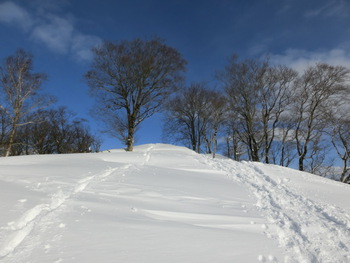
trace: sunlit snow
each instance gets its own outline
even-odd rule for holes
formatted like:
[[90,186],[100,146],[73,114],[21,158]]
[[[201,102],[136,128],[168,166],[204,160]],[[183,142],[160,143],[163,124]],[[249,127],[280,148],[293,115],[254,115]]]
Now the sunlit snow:
[[134,152],[115,150],[92,154],[46,155],[0,158],[0,262],[31,262],[36,263],[57,262],[171,262],[196,262],[200,263],[225,262],[350,262],[350,186],[312,175],[277,166],[246,162],[237,162],[223,158],[213,159],[209,156],[199,155],[186,148],[160,144],[136,146]]

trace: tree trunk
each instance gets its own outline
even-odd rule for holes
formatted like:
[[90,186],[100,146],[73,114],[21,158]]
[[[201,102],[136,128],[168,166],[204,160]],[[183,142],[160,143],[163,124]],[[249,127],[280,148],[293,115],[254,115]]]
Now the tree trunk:
[[304,155],[300,155],[302,156],[299,156],[299,169],[300,171],[304,171]]
[[343,168],[340,179],[340,182],[347,183],[348,180],[348,176],[346,176],[347,174],[348,169],[347,166],[347,158],[342,158],[343,160]]
[[214,143],[213,148],[213,158],[217,157],[216,156],[217,146],[217,131],[214,132],[213,141],[213,145]]
[[135,128],[130,126],[129,125],[128,134],[126,145],[127,147],[126,146],[126,151],[133,151],[134,143],[134,136]]
[[127,109],[128,119],[128,135],[126,141],[126,151],[133,151],[134,145],[134,138],[136,122],[137,110],[136,108],[132,114],[130,110],[131,109]]
[[12,131],[11,131],[9,139],[8,144],[6,151],[5,156],[6,157],[10,156],[13,143],[14,143],[14,139],[16,131],[16,127],[15,124],[12,128]]
[[256,141],[253,138],[252,141],[252,145],[251,149],[252,161],[257,162],[261,161],[260,160],[259,155],[259,148]]

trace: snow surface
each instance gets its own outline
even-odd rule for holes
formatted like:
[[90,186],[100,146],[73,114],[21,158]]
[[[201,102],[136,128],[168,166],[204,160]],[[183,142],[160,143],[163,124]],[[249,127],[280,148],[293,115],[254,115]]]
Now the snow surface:
[[199,262],[231,262],[350,262],[350,186],[330,180],[278,166],[247,162],[237,162],[223,158],[213,159],[209,156],[199,155],[186,148],[160,144],[136,146],[134,152],[119,150],[93,154],[47,155],[0,158],[0,262],[135,262]]

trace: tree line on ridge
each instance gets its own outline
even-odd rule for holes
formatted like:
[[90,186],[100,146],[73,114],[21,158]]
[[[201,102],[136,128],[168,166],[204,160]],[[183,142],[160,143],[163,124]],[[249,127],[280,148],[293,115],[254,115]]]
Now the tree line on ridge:
[[[154,38],[149,40],[136,39],[129,41],[112,42],[108,41],[93,49],[94,56],[90,69],[84,76],[92,94],[97,100],[95,115],[103,122],[105,130],[125,143],[127,152],[133,150],[135,134],[143,121],[160,111],[164,112],[164,137],[166,141],[181,143],[199,153],[211,153],[215,157],[217,150],[236,161],[244,160],[257,161],[285,166],[295,166],[302,171],[307,171],[324,176],[339,174],[338,180],[350,184],[350,168],[348,164],[350,156],[349,78],[350,72],[346,67],[321,63],[310,65],[301,72],[284,65],[272,64],[268,58],[250,59],[241,59],[236,55],[231,56],[225,67],[217,72],[214,79],[215,87],[205,82],[185,84],[186,61],[177,50],[165,44],[164,40]],[[89,131],[83,120],[72,118],[66,108],[46,109],[55,100],[49,96],[44,96],[38,91],[46,75],[31,73],[31,56],[21,50],[17,54],[6,59],[0,69],[1,78],[0,117],[1,124],[0,145],[4,155],[77,152],[85,152],[98,148],[99,142]],[[342,166],[339,172],[333,170],[333,161],[340,161]]]

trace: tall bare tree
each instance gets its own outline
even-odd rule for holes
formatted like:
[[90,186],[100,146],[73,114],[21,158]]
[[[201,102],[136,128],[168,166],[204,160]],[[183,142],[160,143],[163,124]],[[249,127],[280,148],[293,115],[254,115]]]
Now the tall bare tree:
[[42,83],[46,79],[46,75],[42,73],[32,73],[32,55],[22,50],[18,50],[15,55],[7,57],[0,68],[0,84],[1,88],[0,97],[0,108],[10,121],[10,126],[7,144],[5,151],[5,156],[9,156],[12,148],[18,127],[26,125],[32,121],[26,117],[33,111],[47,106],[52,103],[53,98],[49,96],[44,96],[39,93]]
[[11,124],[8,116],[5,111],[1,108],[0,109],[0,154],[3,155],[6,149],[8,139],[8,135],[11,127]]
[[225,97],[218,92],[214,91],[207,91],[210,99],[206,109],[209,120],[205,133],[205,139],[207,143],[207,152],[212,154],[213,158],[215,158],[218,146],[218,134],[221,128],[228,117],[227,110],[228,109],[227,105],[227,101]]
[[334,125],[331,133],[332,143],[338,155],[342,161],[343,165],[342,164],[342,169],[339,180],[342,182],[350,184],[350,166],[349,162],[350,158],[350,119],[346,119],[348,120],[338,120],[335,122],[333,122]]
[[181,73],[185,71],[186,62],[181,56],[179,52],[173,48],[168,46],[161,39],[155,38],[147,41],[139,39],[115,43],[106,41],[101,46],[93,49],[95,56],[90,70],[86,73],[85,77],[91,89],[93,95],[97,97],[99,103],[97,111],[100,118],[104,120],[110,132],[117,135],[126,145],[126,151],[133,151],[134,137],[136,130],[143,121],[159,111],[163,100],[171,93],[178,82],[182,77]]
[[19,127],[16,138],[16,142],[20,142],[13,147],[12,155],[29,154],[50,154],[73,153],[84,153],[94,151],[98,151],[98,147],[99,141],[96,137],[92,135],[84,119],[76,118],[74,113],[71,112],[64,107],[59,107],[58,109],[42,110],[37,111],[29,118],[36,120],[36,121],[28,125]]
[[211,97],[211,93],[205,89],[203,83],[193,83],[188,87],[182,89],[179,94],[170,100],[169,101],[166,106],[167,112],[166,116],[165,133],[178,139],[183,142],[188,142],[190,147],[193,150],[197,152],[202,152],[201,148],[205,140],[205,133],[210,119],[208,108],[210,104]]
[[292,86],[293,82],[297,76],[297,72],[285,66],[276,66],[272,67],[269,67],[266,72],[261,86],[260,97],[261,102],[259,108],[261,108],[261,119],[263,130],[263,143],[265,162],[270,164],[270,151],[273,143],[276,139],[276,132],[282,131],[279,127],[281,122],[281,118],[291,102],[293,93]]
[[285,66],[271,66],[267,58],[261,60],[255,59],[250,59],[239,61],[237,56],[234,55],[229,61],[223,72],[218,74],[218,79],[222,82],[230,104],[231,114],[235,119],[236,126],[232,131],[247,145],[249,158],[254,161],[259,161],[262,157],[266,163],[270,162],[270,153],[272,145],[276,138],[276,134],[281,119],[281,115],[286,111],[291,99],[292,88],[292,84],[297,75],[295,71]]
[[261,105],[261,94],[264,84],[264,78],[268,69],[268,61],[266,60],[261,61],[257,60],[249,59],[243,61],[239,61],[237,55],[232,56],[224,70],[216,76],[222,83],[228,99],[231,110],[239,121],[237,123],[241,126],[237,128],[238,134],[243,142],[247,145],[250,159],[254,161],[259,161],[260,159],[259,153],[260,151],[263,139],[263,129],[260,116],[259,115],[259,105]]
[[321,149],[317,144],[322,142],[321,135],[327,125],[327,116],[332,108],[334,102],[335,102],[342,97],[342,93],[346,91],[345,84],[349,77],[350,71],[342,66],[333,66],[320,63],[306,69],[302,76],[299,77],[295,83],[296,96],[294,97],[293,112],[295,127],[294,129],[295,133],[296,149],[297,149],[299,170],[304,171],[305,169],[305,160],[309,157],[315,159],[318,152],[314,149]]

